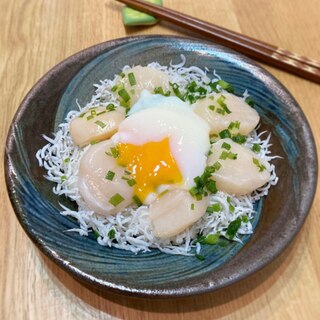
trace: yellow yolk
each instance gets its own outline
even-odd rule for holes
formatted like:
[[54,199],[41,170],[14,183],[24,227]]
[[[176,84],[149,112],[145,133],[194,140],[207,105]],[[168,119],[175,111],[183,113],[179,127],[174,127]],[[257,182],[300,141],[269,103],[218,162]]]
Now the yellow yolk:
[[183,179],[176,162],[170,151],[169,138],[165,138],[164,140],[157,142],[149,142],[140,146],[123,143],[118,144],[119,156],[117,160],[118,164],[127,168],[127,170],[131,172],[132,176],[135,180],[134,191],[135,195],[143,202],[150,192],[155,192],[160,185],[169,184],[180,183]]

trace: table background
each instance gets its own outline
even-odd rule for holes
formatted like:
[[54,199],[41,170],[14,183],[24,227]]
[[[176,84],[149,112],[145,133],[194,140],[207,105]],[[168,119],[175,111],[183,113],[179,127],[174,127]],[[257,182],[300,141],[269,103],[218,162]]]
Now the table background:
[[[101,296],[88,290],[58,268],[35,248],[20,226],[12,209],[6,190],[3,172],[3,161],[1,161],[0,176],[1,189],[0,210],[0,319],[47,319],[233,319],[320,319],[320,194],[318,190],[310,215],[296,239],[282,255],[267,267],[244,281],[217,292],[198,297],[164,301],[142,300],[113,295]],[[0,112],[1,158],[3,158],[5,139],[11,121],[22,99],[41,76],[60,61],[82,49],[100,42],[130,35],[145,34],[167,34],[188,35],[189,33],[168,23],[163,23],[150,27],[124,28],[121,19],[121,4],[111,0],[0,0]],[[179,0],[163,0],[166,6],[282,47],[320,60],[320,0],[199,0],[195,1]],[[288,88],[301,106],[311,125],[319,150],[320,132],[320,86],[270,67],[265,67]]]

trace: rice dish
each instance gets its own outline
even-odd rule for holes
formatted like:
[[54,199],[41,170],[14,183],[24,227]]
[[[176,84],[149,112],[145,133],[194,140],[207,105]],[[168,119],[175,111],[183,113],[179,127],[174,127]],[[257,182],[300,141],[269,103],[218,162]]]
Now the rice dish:
[[[255,129],[240,134],[236,127],[240,125],[236,117],[225,124],[211,126],[200,119],[208,116],[224,120],[228,117],[237,116],[236,109],[230,110],[228,101],[233,99],[232,86],[224,81],[215,73],[211,74],[196,67],[185,67],[185,60],[182,55],[182,63],[175,65],[163,66],[157,63],[151,63],[145,67],[161,72],[160,85],[128,91],[120,88],[131,95],[131,106],[126,105],[119,93],[119,84],[131,74],[132,67],[127,66],[113,79],[106,79],[95,85],[96,93],[87,105],[70,112],[53,137],[43,136],[48,143],[35,154],[40,164],[47,172],[45,178],[55,183],[53,192],[60,196],[65,196],[78,204],[78,210],[74,211],[62,205],[61,214],[76,219],[79,226],[66,232],[76,232],[83,236],[94,235],[100,245],[129,250],[135,253],[149,251],[155,247],[164,253],[187,255],[196,255],[201,258],[201,244],[215,244],[221,236],[233,241],[241,241],[241,235],[253,233],[251,221],[254,216],[254,202],[267,195],[269,188],[277,183],[277,178],[274,165],[269,162],[276,157],[270,154],[270,134],[266,132],[259,132]],[[92,210],[86,197],[78,189],[82,179],[80,162],[84,160],[86,152],[112,139],[115,145],[135,142],[138,132],[131,139],[126,132],[134,126],[139,127],[146,123],[157,123],[162,115],[168,123],[174,113],[166,114],[174,109],[180,122],[188,123],[188,112],[197,117],[190,120],[189,127],[194,125],[188,136],[188,143],[181,147],[174,157],[182,177],[178,176],[175,186],[179,183],[194,197],[198,197],[197,180],[201,175],[208,159],[214,157],[206,151],[206,145],[218,147],[222,150],[217,159],[212,159],[212,164],[219,164],[216,173],[223,172],[220,163],[224,160],[222,155],[229,159],[236,158],[239,153],[232,152],[236,147],[249,149],[257,155],[253,157],[254,167],[260,172],[268,174],[266,183],[245,194],[237,194],[237,186],[231,185],[216,174],[218,190],[199,196],[207,199],[207,210],[193,223],[177,234],[161,237],[161,232],[155,234],[150,219],[150,207],[157,199],[165,198],[165,192],[175,192],[165,182],[158,186],[157,193],[149,191],[142,191],[138,196],[146,198],[139,206],[130,203],[119,211],[116,204],[111,214],[104,215],[105,208]],[[101,107],[113,112],[121,108],[127,109],[124,116],[113,114],[121,119],[122,127],[115,129],[108,138],[98,135],[99,141],[91,141],[81,135],[77,146],[70,132],[71,122],[87,115],[95,117]],[[170,131],[173,125],[159,137],[148,138],[161,130],[156,130],[154,124],[150,127],[148,135],[143,130],[138,145],[145,145],[153,141],[162,141],[168,134],[171,151],[175,153],[174,140],[179,145],[179,135],[174,139],[175,132]],[[247,103],[252,103],[247,90],[240,99]],[[126,180],[137,184],[138,176]],[[210,101],[209,107],[206,99],[218,101],[215,107]],[[220,185],[227,186],[228,193],[220,190]],[[193,138],[196,152],[189,148]],[[236,134],[223,136],[233,130]],[[245,124],[241,122],[241,128],[246,131]],[[181,112],[183,107],[188,103],[188,108]],[[183,124],[181,130],[188,133]],[[137,71],[135,82],[139,82]],[[167,109],[162,106],[169,103]],[[199,127],[195,125],[199,118]],[[142,119],[137,117],[143,113]],[[201,129],[206,128],[206,134]],[[160,214],[167,215],[162,210]],[[182,154],[181,161],[178,154]],[[188,160],[193,154],[194,158]]]

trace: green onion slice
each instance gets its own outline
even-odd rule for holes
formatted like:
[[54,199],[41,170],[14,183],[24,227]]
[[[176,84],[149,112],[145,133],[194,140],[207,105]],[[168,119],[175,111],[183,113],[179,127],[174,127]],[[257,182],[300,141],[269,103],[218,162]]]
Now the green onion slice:
[[112,196],[109,200],[109,203],[113,205],[115,207],[119,205],[120,203],[124,201],[124,198],[118,193],[116,193],[116,194]]
[[105,178],[106,179],[112,181],[115,175],[115,172],[109,170],[106,175]]
[[130,72],[132,73],[128,73],[128,77],[130,85],[132,86],[136,85],[136,80],[134,74],[135,73]]

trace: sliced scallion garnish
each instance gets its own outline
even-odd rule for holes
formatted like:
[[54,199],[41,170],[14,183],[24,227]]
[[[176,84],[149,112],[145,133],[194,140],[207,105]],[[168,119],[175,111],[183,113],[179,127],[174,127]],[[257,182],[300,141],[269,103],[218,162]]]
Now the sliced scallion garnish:
[[116,193],[116,194],[112,196],[109,200],[109,203],[113,205],[115,207],[119,205],[120,203],[124,201],[124,198],[118,193]]
[[106,175],[105,178],[106,179],[112,181],[115,175],[115,172],[109,170]]
[[96,123],[95,124],[102,128],[105,128],[106,126],[107,125],[103,122],[99,120],[98,120],[94,122]]
[[253,162],[258,168],[260,173],[261,172],[263,171],[267,168],[262,164],[261,164],[259,160],[257,158],[253,158]]
[[136,195],[134,195],[133,198],[132,198],[136,205],[139,207],[143,204],[139,197]]
[[118,94],[122,99],[125,103],[129,101],[130,100],[130,96],[126,90],[124,89],[122,89],[118,91]]
[[223,142],[223,145],[222,143],[221,148],[223,148],[227,150],[230,150],[231,149],[231,145],[225,142]]
[[128,79],[131,86],[137,85],[136,84],[136,80],[134,74],[135,73],[130,72],[132,73],[128,73]]
[[254,143],[251,148],[253,152],[254,151],[255,153],[259,153],[261,151],[261,147],[258,143]]

